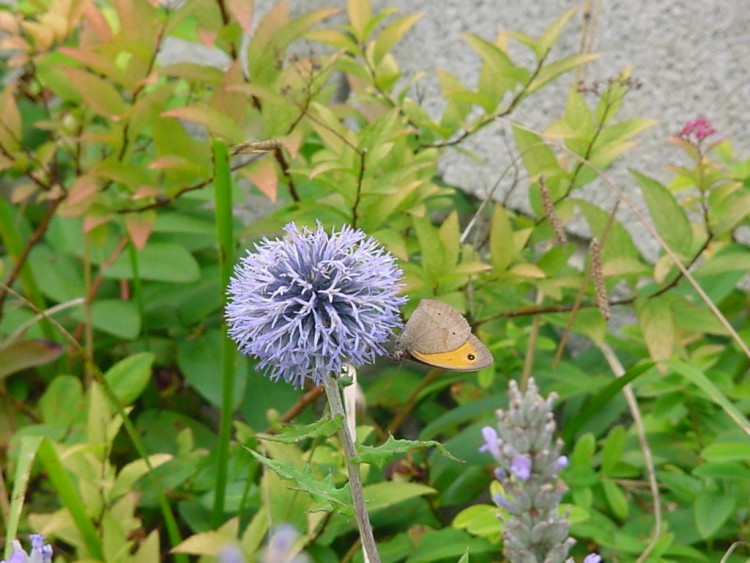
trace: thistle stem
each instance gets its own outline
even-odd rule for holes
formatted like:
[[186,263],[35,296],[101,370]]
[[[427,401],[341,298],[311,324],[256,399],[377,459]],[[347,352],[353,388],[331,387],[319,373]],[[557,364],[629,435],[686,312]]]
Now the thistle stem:
[[[343,448],[345,461],[347,469],[357,525],[364,550],[369,563],[381,563],[365,504],[363,489],[358,463],[351,461],[356,454],[353,439],[349,432],[347,424],[344,423],[338,432],[339,438]],[[329,375],[324,378],[324,385],[332,417],[340,415],[346,419],[345,413],[337,381],[335,375]]]

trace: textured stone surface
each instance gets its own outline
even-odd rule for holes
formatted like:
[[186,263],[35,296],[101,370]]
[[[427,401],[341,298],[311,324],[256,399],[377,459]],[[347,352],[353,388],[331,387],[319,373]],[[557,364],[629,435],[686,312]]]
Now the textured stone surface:
[[[617,163],[610,174],[634,200],[639,197],[626,171],[633,166],[665,182],[669,177],[666,166],[684,160],[665,138],[679,130],[685,121],[702,116],[711,120],[721,135],[732,138],[741,155],[747,151],[750,135],[745,116],[750,95],[747,60],[750,53],[747,31],[750,27],[750,2],[718,0],[700,2],[635,0],[630,2],[601,2],[601,9],[594,14],[594,38],[592,51],[601,56],[588,70],[587,81],[605,81],[632,63],[634,77],[642,83],[641,89],[629,93],[621,117],[648,116],[660,122],[638,138],[640,144]],[[562,0],[507,1],[451,0],[373,0],[374,12],[392,5],[402,14],[418,12],[424,16],[393,51],[403,70],[408,73],[446,69],[471,86],[475,84],[480,61],[461,36],[468,31],[492,40],[501,30],[521,31],[535,37],[567,9],[583,4]],[[499,124],[477,136],[469,145],[486,158],[482,164],[452,151],[446,152],[441,168],[446,180],[482,197],[509,167],[509,141],[502,136],[508,125]],[[542,129],[561,115],[572,74],[523,105],[513,117],[530,127]],[[572,17],[553,54],[556,59],[578,51],[582,30],[581,10]],[[419,83],[424,106],[438,112],[441,105],[435,81],[431,77]],[[338,5],[345,9],[345,1],[299,0],[289,2],[291,12]],[[616,196],[608,186],[599,183],[587,190],[588,196],[608,207]],[[509,199],[513,207],[526,208],[526,196],[521,189]],[[632,214],[624,213],[622,218],[636,233],[643,233]],[[262,14],[273,2],[258,0],[256,14]],[[495,195],[501,198],[512,174],[507,174]],[[653,252],[654,242],[641,238],[639,244]],[[580,222],[571,227],[584,236],[585,228]]]

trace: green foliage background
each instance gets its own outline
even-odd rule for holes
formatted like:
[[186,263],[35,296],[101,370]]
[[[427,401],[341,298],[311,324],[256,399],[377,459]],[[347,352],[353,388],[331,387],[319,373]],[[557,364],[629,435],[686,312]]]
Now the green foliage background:
[[[477,85],[466,85],[444,70],[435,72],[445,104],[440,115],[430,115],[413,95],[418,76],[404,76],[390,50],[417,22],[419,15],[372,11],[368,1],[348,1],[343,26],[329,23],[337,7],[291,17],[283,1],[257,22],[250,2],[190,0],[172,10],[137,1],[21,0],[13,11],[0,11],[2,74],[0,141],[0,281],[0,436],[3,448],[2,514],[8,540],[31,530],[45,533],[65,560],[158,561],[161,557],[212,556],[234,541],[255,561],[269,529],[286,521],[301,533],[298,544],[317,561],[361,560],[334,426],[318,420],[322,407],[316,390],[298,391],[255,374],[252,358],[237,357],[225,335],[221,313],[227,276],[237,254],[264,236],[277,236],[286,223],[356,226],[374,236],[401,260],[410,302],[407,313],[423,298],[439,298],[464,312],[495,357],[495,367],[475,374],[440,373],[386,360],[360,372],[367,408],[359,423],[368,503],[383,561],[500,561],[502,527],[488,496],[493,468],[488,455],[479,453],[480,430],[506,402],[507,380],[535,378],[545,393],[558,393],[558,426],[571,462],[564,474],[577,558],[595,549],[611,560],[716,561],[736,542],[748,541],[749,470],[748,293],[737,285],[750,268],[750,252],[738,233],[748,226],[750,161],[735,154],[730,142],[672,138],[676,159],[666,185],[634,169],[631,177],[649,210],[646,217],[605,173],[654,121],[618,117],[626,96],[634,91],[629,69],[589,86],[569,88],[564,113],[539,132],[515,120],[515,112],[594,57],[561,53],[555,42],[575,13],[562,14],[539,38],[504,30],[494,41],[466,34],[481,69]],[[486,128],[509,131],[533,214],[524,215],[491,198],[479,202],[439,180],[438,161]],[[168,38],[214,47],[226,55],[223,69],[187,62],[162,65],[158,52]],[[615,213],[628,208],[661,247],[657,261],[646,259]],[[247,225],[232,215],[250,189],[274,203],[273,211]],[[573,217],[582,217],[597,243],[589,247],[566,240],[563,228]],[[617,194],[615,208],[601,208],[580,196],[584,186]],[[529,67],[510,57],[510,44],[531,54]],[[505,174],[477,156],[477,165]],[[410,440],[435,440],[432,450]]]

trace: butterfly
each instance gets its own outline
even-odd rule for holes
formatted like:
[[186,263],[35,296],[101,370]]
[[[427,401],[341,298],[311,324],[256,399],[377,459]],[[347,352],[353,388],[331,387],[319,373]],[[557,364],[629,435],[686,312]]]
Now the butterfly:
[[494,362],[492,355],[485,345],[471,333],[471,327],[459,311],[440,301],[425,299],[420,302],[407,322],[404,329],[396,340],[394,358],[398,360],[408,358],[430,366],[456,371],[472,371],[492,366]]

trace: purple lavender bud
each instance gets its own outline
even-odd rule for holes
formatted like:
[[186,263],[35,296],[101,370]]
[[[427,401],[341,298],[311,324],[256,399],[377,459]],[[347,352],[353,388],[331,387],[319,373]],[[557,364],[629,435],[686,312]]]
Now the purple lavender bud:
[[3,563],[27,563],[28,557],[25,551],[18,540],[13,540],[12,544],[13,546],[13,552],[7,560],[3,560]]
[[531,475],[532,462],[528,455],[516,455],[511,464],[510,469],[511,473],[520,481],[525,481],[529,479]]
[[498,493],[493,496],[493,500],[497,506],[504,508],[511,508],[511,505],[503,495]]
[[228,288],[231,299],[226,312],[229,334],[237,343],[241,352],[259,357],[258,367],[272,380],[282,379],[300,388],[307,379],[318,385],[327,374],[340,373],[345,362],[358,365],[373,363],[378,356],[387,354],[384,346],[394,329],[402,326],[399,308],[407,300],[398,294],[402,273],[392,256],[373,239],[361,231],[345,226],[328,236],[320,223],[315,230],[299,229],[293,222],[285,226],[286,238],[270,241],[266,239],[245,256],[236,267]]
[[583,563],[599,563],[603,560],[602,559],[600,555],[595,553],[591,553],[584,558]]
[[218,555],[218,559],[220,563],[245,563],[245,560],[239,547],[233,544],[231,544],[222,548]]
[[501,458],[500,445],[497,431],[493,428],[488,426],[482,427],[482,432],[484,443],[479,449],[480,452],[488,451],[499,462]]
[[498,481],[502,481],[506,479],[507,477],[507,472],[501,467],[499,466],[495,468],[494,473],[495,477]]
[[562,456],[558,457],[555,463],[557,470],[561,470],[567,467],[569,463],[567,456],[561,455]]

